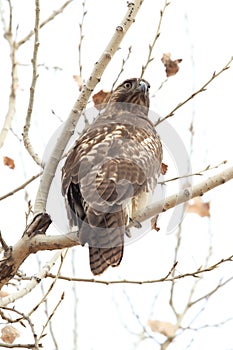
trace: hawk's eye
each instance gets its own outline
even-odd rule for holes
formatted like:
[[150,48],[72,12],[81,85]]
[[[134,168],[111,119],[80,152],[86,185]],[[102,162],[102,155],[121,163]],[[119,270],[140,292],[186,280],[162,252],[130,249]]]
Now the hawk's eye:
[[132,87],[132,83],[128,81],[129,82],[125,82],[124,85],[124,86],[126,89],[130,89]]

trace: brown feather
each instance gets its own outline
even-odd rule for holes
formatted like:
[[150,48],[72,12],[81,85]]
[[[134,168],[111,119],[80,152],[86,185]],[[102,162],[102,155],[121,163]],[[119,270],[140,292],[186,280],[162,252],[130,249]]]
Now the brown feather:
[[138,198],[142,198],[141,194],[154,190],[160,170],[162,159],[162,146],[158,135],[148,117],[149,102],[148,89],[149,84],[145,80],[136,78],[125,81],[113,92],[107,105],[87,131],[78,139],[69,154],[62,170],[62,192],[66,200],[68,215],[71,226],[78,226],[80,243],[89,245],[90,266],[93,274],[100,274],[109,266],[119,266],[123,255],[124,237],[128,220],[126,206],[129,201]]

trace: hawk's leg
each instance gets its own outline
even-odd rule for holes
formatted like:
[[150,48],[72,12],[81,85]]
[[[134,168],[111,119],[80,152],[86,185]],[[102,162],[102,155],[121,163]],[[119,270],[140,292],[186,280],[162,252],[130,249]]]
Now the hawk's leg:
[[126,229],[125,233],[127,237],[131,238],[131,236],[132,236],[130,231],[130,227],[134,227],[140,229],[138,228],[142,228],[142,227],[141,223],[137,220],[130,218],[129,221],[129,225],[130,226],[126,227]]

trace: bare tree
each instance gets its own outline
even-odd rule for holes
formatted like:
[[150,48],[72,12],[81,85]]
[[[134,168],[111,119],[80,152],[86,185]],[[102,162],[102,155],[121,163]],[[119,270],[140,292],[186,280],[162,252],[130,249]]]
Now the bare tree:
[[[119,300],[114,294],[115,306],[124,330],[131,338],[131,343],[138,349],[151,343],[154,349],[176,349],[176,344],[192,348],[197,333],[208,328],[220,328],[233,322],[231,316],[210,321],[205,316],[211,300],[219,293],[230,287],[232,278],[232,272],[222,275],[218,273],[233,260],[232,253],[220,257],[214,254],[211,218],[208,204],[197,198],[217,187],[222,185],[233,178],[233,166],[226,166],[227,161],[223,160],[216,165],[211,165],[207,162],[204,167],[200,163],[199,170],[192,172],[188,166],[186,172],[169,178],[169,173],[160,183],[161,187],[166,187],[168,195],[164,198],[150,204],[140,216],[134,219],[141,223],[152,221],[152,228],[158,231],[166,212],[183,204],[183,209],[188,212],[183,222],[179,221],[175,235],[172,235],[172,253],[160,274],[142,278],[125,276],[121,278],[110,277],[98,278],[76,276],[78,272],[76,247],[80,244],[76,233],[59,234],[51,224],[52,220],[47,210],[48,198],[60,162],[64,157],[68,143],[78,125],[78,132],[90,122],[87,105],[95,88],[100,81],[105,70],[120,46],[132,25],[131,34],[134,29],[144,1],[138,0],[125,4],[125,12],[116,26],[112,25],[112,36],[109,42],[103,38],[106,47],[98,59],[93,57],[93,70],[88,76],[84,73],[85,60],[90,56],[85,50],[85,26],[88,16],[88,7],[86,1],[81,2],[70,0],[62,3],[45,18],[44,2],[35,0],[34,7],[33,29],[20,36],[22,24],[18,13],[19,9],[13,0],[0,1],[0,7],[2,26],[2,40],[8,44],[10,73],[9,96],[5,118],[0,135],[0,146],[5,152],[8,139],[15,138],[19,144],[23,144],[22,169],[26,160],[37,170],[9,191],[1,193],[0,202],[7,203],[5,210],[17,200],[16,195],[24,191],[27,204],[25,228],[21,237],[11,246],[8,242],[8,232],[1,232],[2,257],[0,264],[0,284],[3,289],[1,293],[2,342],[0,348],[42,349],[48,330],[50,334],[49,340],[51,348],[60,349],[60,345],[56,328],[60,310],[72,290],[74,303],[70,303],[75,310],[69,313],[74,320],[72,347],[79,349],[79,338],[78,329],[84,321],[77,311],[80,303],[83,288],[93,288],[98,295],[98,286],[104,286],[103,300],[109,298],[110,284],[114,289],[114,293],[119,293]],[[47,28],[63,18],[65,22],[69,20],[66,10],[70,16],[72,11],[77,11],[78,23],[76,32],[71,40],[77,41],[77,53],[76,72],[73,83],[76,88],[77,99],[66,121],[62,124],[53,149],[49,153],[45,162],[35,144],[32,131],[33,119],[40,102],[40,91],[47,87],[39,87],[41,70],[52,72],[63,71],[59,66],[48,67],[40,62],[40,47],[46,40],[45,32]],[[181,262],[186,246],[186,218],[190,216],[192,211],[199,216],[198,226],[202,224],[201,220],[207,219],[207,234],[205,239],[199,235],[200,245],[204,245],[200,263],[190,267]],[[161,131],[168,119],[175,119],[176,113],[200,96],[210,87],[214,86],[221,77],[228,74],[233,58],[226,58],[226,62],[203,81],[201,85],[192,89],[166,113],[155,121],[155,127]],[[157,21],[150,39],[143,40],[150,42],[143,61],[140,61],[141,77],[145,76],[152,65],[158,66],[155,53],[170,4],[165,0],[157,16]],[[30,70],[30,81],[27,88],[27,106],[24,121],[20,120],[21,133],[14,129],[20,98],[21,74],[24,69]],[[152,97],[157,96],[169,83],[170,76],[178,74],[180,60],[173,60],[167,54],[162,58],[166,71],[166,76]],[[135,54],[132,42],[123,53],[123,58],[118,58],[118,70],[112,83],[112,90],[127,69]],[[39,252],[50,260],[46,263],[39,260],[39,267],[37,271],[24,273],[22,269],[30,265],[32,255]],[[143,311],[133,296],[135,288],[143,288],[143,292],[148,295],[147,312]],[[195,120],[191,118],[189,139],[191,146],[190,154],[194,153]],[[61,124],[62,119],[54,109],[51,113],[54,119],[52,126]],[[4,163],[14,172],[14,160],[4,155]],[[15,338],[22,336],[22,341],[16,345]],[[21,235],[19,227],[14,227],[17,236]],[[26,330],[26,338],[21,335],[23,326]],[[46,119],[40,119],[41,124],[46,125]],[[50,250],[56,250],[54,256],[50,256]],[[208,287],[209,276],[212,276],[212,281]],[[72,271],[67,268],[68,264],[72,264]],[[159,61],[161,71],[165,68]],[[36,182],[36,187],[27,189]],[[34,206],[30,199],[35,197]],[[68,283],[69,291],[64,291]],[[37,316],[43,314],[39,321]],[[202,177],[201,182],[195,180]]]

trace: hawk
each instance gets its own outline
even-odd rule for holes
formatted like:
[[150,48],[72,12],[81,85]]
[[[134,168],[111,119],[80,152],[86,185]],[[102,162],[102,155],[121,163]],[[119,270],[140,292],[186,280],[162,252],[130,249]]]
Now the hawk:
[[93,274],[98,275],[102,273],[110,266],[114,267],[119,265],[122,259],[124,246],[124,236],[127,232],[127,225],[146,207],[148,195],[154,191],[160,171],[162,159],[162,147],[160,139],[152,123],[148,118],[149,104],[149,84],[146,80],[139,78],[133,78],[125,81],[113,91],[109,100],[93,123],[76,142],[68,155],[62,170],[62,193],[65,198],[70,226],[78,228],[78,235],[81,245],[89,244],[89,251],[90,267]]

